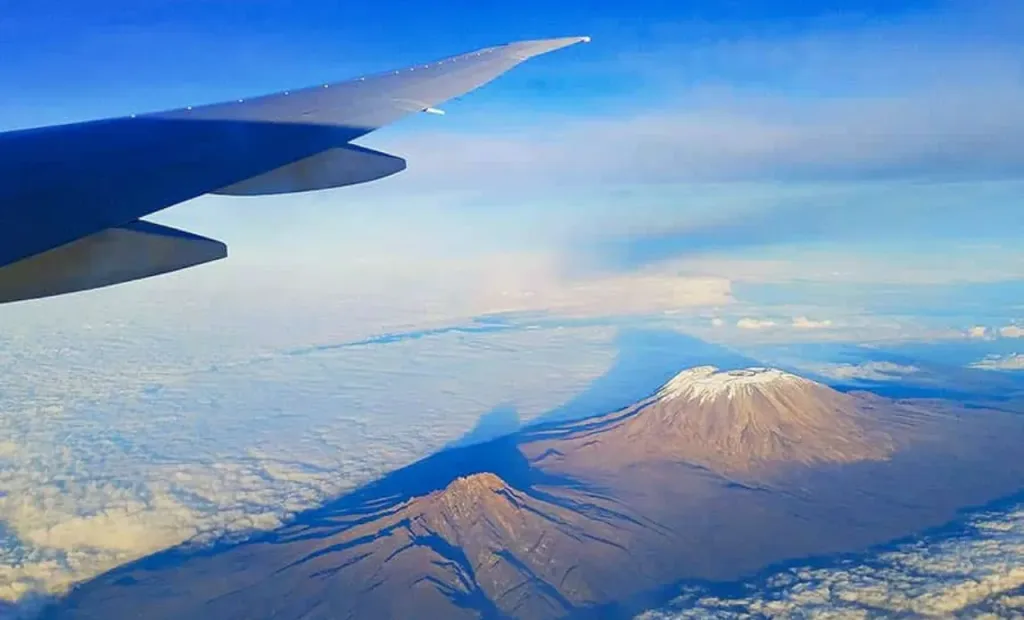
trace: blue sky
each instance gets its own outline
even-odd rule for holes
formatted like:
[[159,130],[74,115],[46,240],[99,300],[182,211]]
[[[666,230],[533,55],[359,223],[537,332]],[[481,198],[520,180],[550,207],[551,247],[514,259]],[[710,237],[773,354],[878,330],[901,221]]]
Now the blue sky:
[[[181,281],[227,290],[242,284],[293,289],[304,307],[342,298],[327,283],[383,306],[417,308],[440,295],[461,300],[490,285],[496,298],[436,310],[434,319],[511,310],[547,311],[599,301],[577,291],[621,288],[619,298],[677,289],[682,298],[608,309],[611,314],[723,307],[727,323],[749,315],[799,313],[863,327],[887,311],[912,335],[964,330],[984,319],[994,330],[1020,320],[1021,309],[1011,303],[1024,273],[1024,258],[1018,242],[1024,227],[1024,123],[1017,112],[1024,101],[1024,10],[1011,1],[659,2],[351,3],[207,0],[10,3],[0,21],[0,56],[20,59],[0,66],[0,79],[14,95],[0,102],[0,128],[24,127],[216,101],[382,70],[520,38],[589,34],[595,41],[529,63],[447,107],[449,116],[410,119],[366,137],[364,144],[407,157],[410,170],[383,182],[308,195],[247,200],[204,197],[161,213],[155,219],[227,241],[231,259],[142,286],[161,290]],[[969,298],[977,286],[992,291],[984,308]],[[908,284],[901,298],[890,289]]]
[[[1021,15],[1012,2],[866,1],[781,2],[693,1],[666,3],[655,0],[627,3],[607,1],[550,3],[536,0],[515,3],[444,2],[428,7],[419,2],[343,3],[310,0],[298,6],[283,0],[256,0],[242,4],[221,0],[155,0],[144,3],[115,0],[93,3],[73,2],[7,3],[0,27],[0,53],[19,62],[5,63],[0,76],[22,95],[5,99],[4,125],[20,125],[160,108],[274,90],[372,70],[380,70],[509,40],[586,33],[596,37],[593,48],[564,53],[474,96],[480,102],[540,99],[549,107],[587,113],[615,99],[629,107],[641,105],[655,92],[696,84],[726,84],[749,91],[786,92],[809,98],[903,84],[912,72],[924,78],[938,71],[880,63],[854,70],[842,65],[831,78],[815,64],[828,44],[870,44],[870,48],[842,47],[847,66],[880,51],[919,47],[920,54],[970,44],[1013,50]],[[674,65],[685,68],[666,85],[651,74],[672,72]],[[790,43],[799,42],[802,58],[794,58]],[[730,55],[714,52],[733,45]],[[972,50],[954,56],[971,57]]]
[[[861,329],[879,315],[905,326],[905,335],[962,332],[982,320],[994,330],[1017,323],[1022,310],[1012,303],[1024,270],[1019,238],[1024,228],[1024,123],[1017,112],[1024,101],[1024,10],[1011,1],[660,2],[364,3],[258,1],[186,0],[137,3],[113,0],[100,3],[10,3],[0,21],[0,56],[20,59],[0,66],[0,79],[14,95],[0,103],[0,128],[26,127],[222,100],[391,68],[519,38],[589,34],[595,42],[540,58],[447,107],[449,116],[413,118],[370,135],[363,143],[407,157],[410,170],[383,182],[308,195],[246,200],[204,197],[161,213],[155,219],[222,239],[232,248],[230,260],[142,285],[161,290],[181,281],[227,290],[243,285],[290,288],[305,307],[344,298],[327,283],[383,306],[415,308],[434,302],[433,320],[507,311],[557,311],[602,301],[593,291],[620,288],[618,298],[662,295],[653,303],[608,308],[609,314],[676,311],[705,316],[720,307],[725,321],[799,313]],[[982,306],[972,296],[981,286],[992,303]],[[456,303],[489,288],[482,301]]]

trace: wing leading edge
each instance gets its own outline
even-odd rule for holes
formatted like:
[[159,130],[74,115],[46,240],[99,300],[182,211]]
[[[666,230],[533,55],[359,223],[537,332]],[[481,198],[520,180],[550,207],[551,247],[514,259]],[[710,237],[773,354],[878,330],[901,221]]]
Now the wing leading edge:
[[[313,190],[365,182],[397,173],[406,167],[404,159],[349,144],[352,140],[403,117],[426,110],[478,88],[532,57],[585,41],[587,36],[510,43],[400,70],[239,101],[0,134],[0,287],[16,282],[17,295],[0,292],[0,303],[26,298],[25,273],[47,282],[49,269],[67,270],[81,258],[84,247],[112,247],[105,231],[121,239],[144,216],[204,194],[261,195]],[[91,279],[76,276],[74,287],[46,284],[35,297],[101,286],[173,270],[125,269],[97,271]],[[118,242],[116,255],[130,262],[130,253]],[[86,272],[96,262],[85,261]]]
[[589,37],[567,37],[553,39],[524,41],[491,47],[429,63],[363,77],[243,100],[174,110],[150,115],[157,118],[311,124],[342,128],[354,134],[352,139],[412,114],[432,109],[439,104],[477,89],[531,58],[579,43],[590,41]]

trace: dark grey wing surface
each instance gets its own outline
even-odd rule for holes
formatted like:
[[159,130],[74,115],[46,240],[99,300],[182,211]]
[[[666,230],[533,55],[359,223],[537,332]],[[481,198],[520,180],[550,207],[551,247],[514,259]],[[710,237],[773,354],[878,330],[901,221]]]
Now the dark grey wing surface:
[[245,100],[100,121],[4,133],[0,135],[0,271],[18,262],[115,227],[130,225],[141,217],[204,194],[216,192],[243,195],[304,191],[364,182],[403,170],[405,160],[348,144],[351,140],[387,124],[473,90],[532,57],[588,39],[577,37],[512,43],[401,70]]
[[0,304],[69,293],[130,281],[179,270],[226,257],[226,246],[221,242],[150,222],[138,220],[129,224],[109,228],[59,247],[19,261],[0,269]]

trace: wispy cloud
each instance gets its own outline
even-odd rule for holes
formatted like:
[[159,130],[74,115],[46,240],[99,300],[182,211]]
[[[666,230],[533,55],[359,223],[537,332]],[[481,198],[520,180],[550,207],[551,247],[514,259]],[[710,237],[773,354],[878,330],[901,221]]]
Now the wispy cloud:
[[[752,34],[669,38],[670,25],[659,30],[663,38],[632,52],[622,49],[610,72],[637,77],[658,96],[589,113],[578,106],[527,121],[515,115],[496,129],[485,122],[467,132],[416,131],[383,136],[378,146],[409,156],[410,169],[391,186],[398,192],[500,187],[527,202],[544,193],[571,193],[575,187],[646,188],[629,205],[635,217],[610,221],[592,245],[590,258],[606,268],[629,270],[678,258],[821,242],[899,245],[905,239],[1006,239],[1024,224],[1016,205],[1024,169],[1024,121],[1016,111],[1024,106],[1024,87],[1019,78],[1020,41],[990,36],[996,27],[1019,18],[1020,10],[1008,4],[964,7],[938,18],[823,29],[810,34]],[[817,184],[801,196],[772,201],[763,195],[737,207],[710,193],[702,201],[682,186],[742,181],[791,186]],[[677,197],[676,210],[659,209],[659,218],[646,218],[647,203],[656,201],[654,186]],[[842,183],[860,188],[855,192],[842,192]],[[589,232],[595,227],[590,220],[579,224]]]
[[[923,298],[931,296],[927,287],[963,287],[959,293],[967,302],[974,301],[988,306],[1001,305],[992,303],[993,291],[980,289],[980,285],[998,285],[1024,279],[1024,252],[1000,245],[973,246],[965,243],[922,244],[920,239],[908,239],[903,243],[884,245],[879,243],[855,245],[830,242],[772,247],[762,246],[755,251],[731,252],[726,248],[702,255],[680,257],[665,262],[662,267],[688,274],[718,274],[736,283],[763,284],[792,284],[807,288],[842,285],[851,293],[874,286],[873,295],[888,297],[900,291]],[[1016,288],[1011,287],[1006,291],[1008,296],[1016,295]],[[901,201],[893,201],[892,205],[895,209]],[[823,291],[817,291],[820,297],[828,295]]]
[[769,319],[760,319],[745,317],[737,321],[736,325],[739,329],[750,330],[758,330],[771,328],[776,326],[776,322]]
[[1011,354],[1009,355],[990,355],[981,360],[971,364],[971,368],[976,368],[988,370],[1024,370],[1024,354]]
[[1006,338],[1024,338],[1024,327],[1014,324],[1015,325],[1010,325],[999,328],[998,332],[1001,337]]
[[[738,93],[721,93],[701,97],[705,109],[694,109],[694,100],[665,101],[662,109],[600,119],[560,118],[513,135],[471,135],[423,134],[390,138],[385,146],[413,161],[403,182],[413,186],[452,184],[457,178],[513,185],[525,183],[543,187],[583,184],[599,179],[606,184],[693,182],[779,179],[800,180],[927,179],[960,180],[1019,176],[1024,170],[1024,124],[1013,112],[1024,103],[1024,88],[1001,93],[979,92],[972,95],[951,86],[949,91],[930,92],[915,98],[867,99],[850,98],[847,102],[764,99]],[[435,157],[438,143],[446,145],[447,157]]]
[[804,316],[793,317],[792,326],[796,329],[824,329],[832,327],[833,323],[830,319],[818,320],[814,320]]
[[[858,21],[837,19],[794,30],[715,29],[714,25],[686,23],[652,25],[641,39],[618,39],[604,55],[600,47],[580,56],[572,69],[624,81],[649,94],[646,98],[567,100],[561,113],[527,119],[515,107],[466,111],[486,118],[501,117],[500,127],[482,121],[463,133],[419,131],[387,136],[385,144],[410,155],[409,181],[443,183],[456,179],[490,183],[551,185],[749,179],[923,178],[938,179],[1019,176],[1024,169],[1024,123],[1016,112],[1024,101],[1018,59],[1024,47],[1007,24],[1021,23],[1021,9],[1012,2],[980,2],[918,17]],[[438,143],[450,145],[444,157],[437,157]]]
[[882,361],[872,361],[859,364],[834,364],[813,366],[814,370],[828,377],[845,380],[856,379],[875,381],[899,381],[907,375],[918,373],[920,369],[915,366]]
[[982,326],[971,326],[966,330],[966,334],[969,338],[978,339],[987,339],[991,338],[991,333],[988,327]]
[[994,340],[999,338],[1006,339],[1011,339],[1024,338],[1024,328],[1015,323],[997,327],[981,325],[977,325],[969,327],[966,333],[968,337],[975,339],[988,340]]
[[[1020,191],[1020,183],[999,184],[944,184],[909,186],[868,184],[852,189],[837,185],[797,198],[782,200],[773,205],[756,205],[749,209],[716,215],[710,204],[704,217],[687,216],[628,228],[618,233],[610,233],[595,243],[595,260],[611,268],[630,269],[679,258],[741,252],[745,250],[841,242],[848,248],[890,247],[909,242],[919,244],[923,234],[946,243],[1003,239],[1009,231],[1024,228],[1024,222],[1018,212],[1011,208],[1013,194]],[[975,200],[986,201],[977,206]]]

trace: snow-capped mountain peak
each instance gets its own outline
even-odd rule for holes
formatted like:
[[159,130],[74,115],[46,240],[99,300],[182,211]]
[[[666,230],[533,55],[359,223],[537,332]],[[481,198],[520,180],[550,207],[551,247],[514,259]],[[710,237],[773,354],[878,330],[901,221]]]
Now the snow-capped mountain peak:
[[724,371],[714,366],[699,366],[679,373],[665,384],[657,393],[658,400],[692,399],[702,402],[722,397],[732,398],[739,394],[793,385],[814,384],[810,381],[778,369],[759,367],[754,367],[738,370]]
[[621,446],[614,451],[624,457],[634,452],[637,459],[664,458],[675,459],[696,463],[720,472],[763,472],[770,464],[830,462],[839,463],[886,459],[893,449],[891,438],[877,427],[875,417],[864,398],[839,392],[826,385],[777,369],[758,367],[735,370],[722,370],[712,365],[685,369],[670,380],[651,398],[634,406],[600,441],[606,444],[617,440],[611,435],[621,434]]

